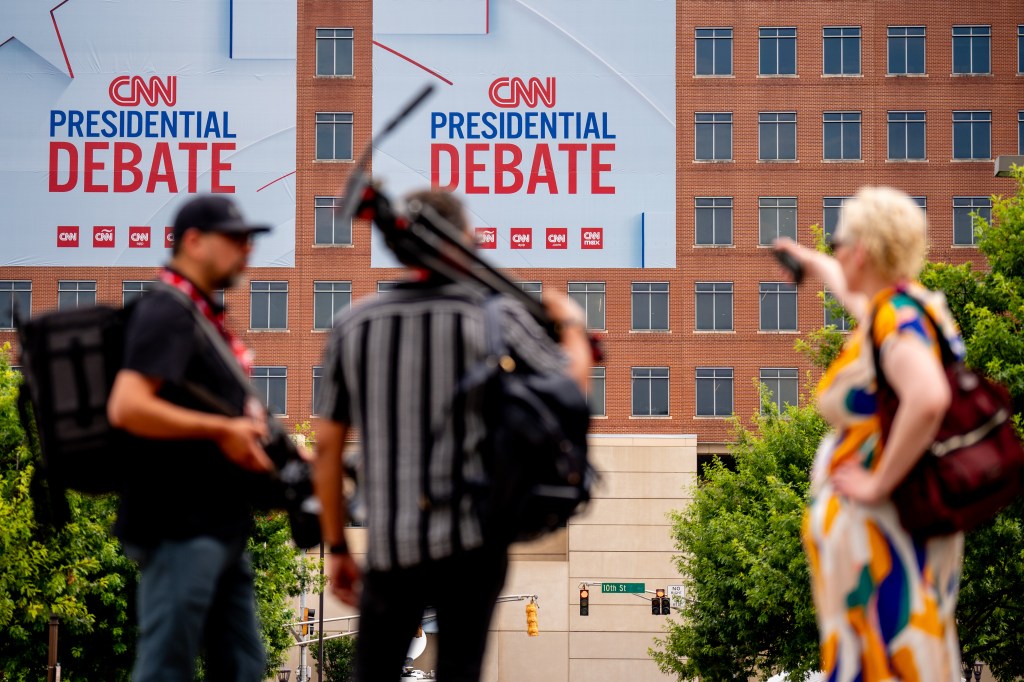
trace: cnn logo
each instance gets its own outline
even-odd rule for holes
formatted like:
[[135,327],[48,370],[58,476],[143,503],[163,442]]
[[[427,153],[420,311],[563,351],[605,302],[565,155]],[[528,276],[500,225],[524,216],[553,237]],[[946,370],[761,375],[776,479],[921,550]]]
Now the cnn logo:
[[546,249],[567,249],[567,228],[546,228]]
[[149,106],[156,106],[161,100],[167,106],[172,107],[176,105],[177,76],[169,76],[164,80],[157,76],[150,77],[148,81],[140,75],[132,76],[125,75],[114,78],[111,82],[108,89],[109,97],[114,104],[124,107],[138,106],[144,100]]
[[591,227],[586,227],[581,229],[581,249],[603,249],[603,228]]
[[512,249],[532,249],[532,228],[511,228],[511,235],[510,240]]
[[164,232],[164,248],[168,249],[173,248],[174,242],[174,238],[173,227],[167,226]]
[[476,240],[479,249],[495,249],[497,244],[497,228],[487,227],[476,228]]
[[537,108],[539,102],[550,109],[555,107],[556,97],[556,81],[554,77],[548,77],[542,82],[539,78],[531,77],[528,82],[518,77],[502,77],[493,81],[489,87],[488,94],[491,101],[498,108],[515,108],[523,104],[530,108]]
[[57,246],[65,248],[77,248],[79,245],[79,226],[58,226],[57,239]]
[[113,248],[115,245],[115,230],[114,226],[94,226],[93,231],[93,248]]
[[133,226],[129,228],[129,248],[150,248],[150,228],[146,226]]

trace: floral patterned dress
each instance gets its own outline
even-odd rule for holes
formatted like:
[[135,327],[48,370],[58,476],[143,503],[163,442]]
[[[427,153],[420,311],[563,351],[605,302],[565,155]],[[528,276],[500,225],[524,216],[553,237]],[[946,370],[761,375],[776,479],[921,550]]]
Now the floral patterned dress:
[[[955,613],[962,563],[963,537],[961,533],[916,542],[901,526],[891,501],[869,506],[839,496],[832,487],[831,473],[850,460],[874,470],[885,455],[879,421],[875,413],[875,370],[871,343],[866,340],[866,325],[859,325],[822,379],[816,391],[820,410],[833,429],[819,447],[811,477],[811,501],[804,518],[802,538],[809,561],[825,678],[831,682],[960,682],[960,649],[956,630]],[[940,358],[935,328],[907,295],[923,302],[956,355],[963,356],[963,345],[943,296],[914,283],[900,289],[890,288],[878,294],[870,306],[878,311],[872,334],[884,357],[888,344],[901,335],[913,335],[925,341]]]

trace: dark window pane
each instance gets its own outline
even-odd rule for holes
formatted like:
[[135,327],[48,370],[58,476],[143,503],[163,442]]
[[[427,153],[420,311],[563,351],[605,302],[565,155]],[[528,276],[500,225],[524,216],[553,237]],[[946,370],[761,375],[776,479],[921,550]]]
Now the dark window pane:
[[316,159],[331,159],[334,146],[333,133],[333,124],[325,123],[316,123]]
[[906,73],[917,74],[921,74],[925,73],[925,38],[911,38],[907,40],[907,46]]
[[970,38],[964,37],[953,37],[953,73],[969,73],[971,68],[971,51]]
[[856,74],[860,73],[860,38],[844,38],[842,41],[842,51],[843,73],[848,74]]
[[976,37],[972,39],[972,72],[982,74],[990,72],[989,55],[989,37]]
[[860,159],[860,123],[845,123],[843,126],[843,142],[842,140],[843,149],[842,158],[847,159]]
[[317,75],[333,75],[334,59],[334,41],[327,39],[316,39],[316,71]]
[[972,127],[972,158],[981,159],[986,159],[990,158],[990,124],[986,122],[975,122]]
[[650,295],[645,293],[633,293],[632,328],[636,330],[645,330],[650,329],[650,317],[651,313],[650,304]]
[[889,38],[888,43],[888,73],[895,74],[902,74],[907,72],[906,66],[907,62],[907,41],[903,38]]
[[786,39],[780,39],[779,53],[778,58],[779,64],[778,69],[778,73],[787,75],[796,73],[796,42],[795,38],[788,38]]

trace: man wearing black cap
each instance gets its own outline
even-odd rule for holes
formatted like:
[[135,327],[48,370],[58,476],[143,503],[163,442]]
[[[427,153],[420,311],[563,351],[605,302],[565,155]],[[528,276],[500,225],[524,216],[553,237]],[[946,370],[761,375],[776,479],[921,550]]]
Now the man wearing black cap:
[[[182,206],[174,222],[172,259],[158,277],[163,284],[137,302],[126,329],[124,364],[115,381],[107,410],[111,423],[139,439],[115,529],[130,556],[140,563],[141,575],[138,593],[139,640],[132,678],[135,682],[192,680],[198,653],[205,651],[206,679],[244,682],[263,680],[264,656],[257,629],[253,581],[246,545],[252,521],[246,493],[246,471],[267,471],[272,467],[261,443],[266,434],[265,412],[248,395],[228,361],[237,362],[248,377],[252,354],[224,326],[224,309],[211,298],[215,291],[233,285],[245,269],[254,236],[270,228],[245,222],[233,202],[222,196],[198,196]],[[206,317],[231,353],[218,352],[200,318]],[[225,409],[212,412],[210,396]]]

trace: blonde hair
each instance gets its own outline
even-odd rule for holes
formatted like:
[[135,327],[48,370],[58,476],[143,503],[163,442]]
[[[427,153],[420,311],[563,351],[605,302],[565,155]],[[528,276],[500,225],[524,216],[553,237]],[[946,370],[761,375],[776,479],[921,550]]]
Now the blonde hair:
[[892,280],[915,279],[923,267],[927,246],[925,213],[910,197],[901,191],[888,187],[862,187],[854,197],[845,201],[842,210],[842,218],[837,237],[842,241],[849,241],[863,246],[871,262],[882,276]]

